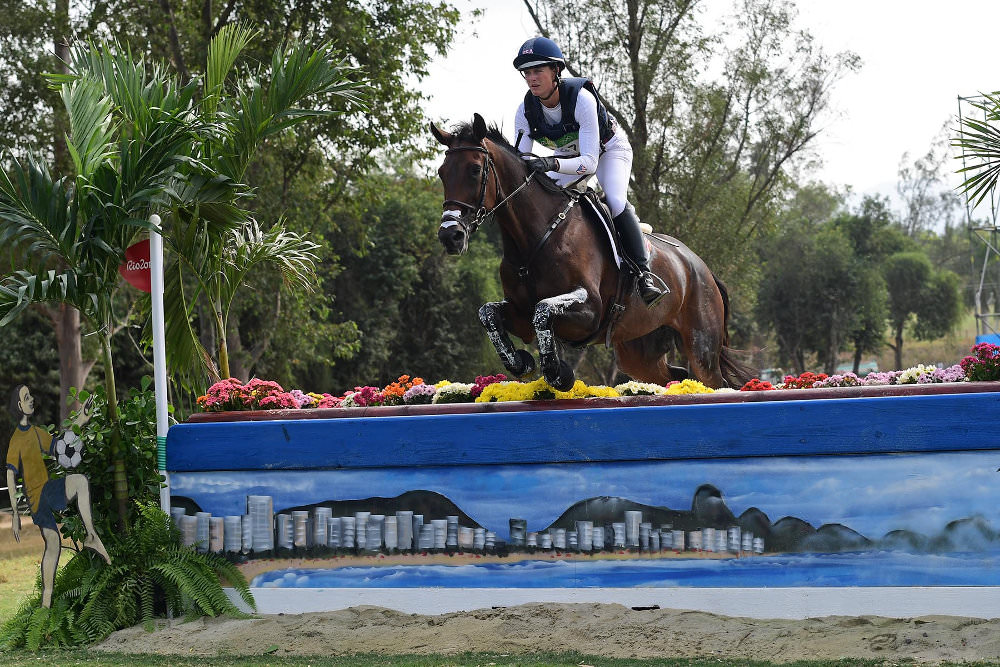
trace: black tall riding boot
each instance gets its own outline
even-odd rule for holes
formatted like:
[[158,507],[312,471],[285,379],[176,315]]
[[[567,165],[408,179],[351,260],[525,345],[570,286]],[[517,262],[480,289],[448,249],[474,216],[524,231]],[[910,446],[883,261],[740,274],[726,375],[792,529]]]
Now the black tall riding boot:
[[639,220],[632,205],[628,204],[623,212],[613,218],[613,222],[621,240],[622,248],[630,261],[638,270],[637,281],[637,289],[641,298],[648,307],[652,307],[664,296],[669,293],[669,288],[650,272],[649,258],[642,232],[639,226]]

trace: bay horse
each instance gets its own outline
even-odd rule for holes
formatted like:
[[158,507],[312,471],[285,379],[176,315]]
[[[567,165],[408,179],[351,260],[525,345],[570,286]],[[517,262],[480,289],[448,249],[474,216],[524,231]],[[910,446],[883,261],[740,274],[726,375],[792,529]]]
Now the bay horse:
[[449,255],[466,252],[470,238],[479,226],[495,220],[501,232],[503,252],[500,269],[504,300],[483,305],[478,315],[505,368],[518,379],[534,371],[535,361],[528,351],[515,348],[507,332],[511,332],[527,344],[537,341],[540,369],[550,386],[565,392],[576,382],[573,369],[557,355],[556,339],[577,346],[603,340],[615,349],[619,368],[633,379],[663,385],[687,376],[685,369],[668,365],[666,357],[677,337],[694,377],[709,387],[742,386],[754,373],[734,359],[728,344],[727,322],[729,306],[726,288],[695,253],[674,238],[646,234],[651,269],[665,282],[671,292],[649,309],[632,289],[623,290],[609,238],[598,222],[587,219],[576,193],[561,188],[545,176],[529,170],[518,152],[494,126],[489,127],[478,113],[472,122],[445,132],[431,123],[431,134],[448,149],[438,172],[444,188],[444,211],[437,236]]

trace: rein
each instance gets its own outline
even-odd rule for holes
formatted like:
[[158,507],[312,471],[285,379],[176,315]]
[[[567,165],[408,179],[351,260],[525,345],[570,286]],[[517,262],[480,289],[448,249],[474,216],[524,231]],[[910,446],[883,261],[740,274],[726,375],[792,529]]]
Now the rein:
[[444,200],[443,207],[452,204],[462,208],[470,213],[474,212],[474,217],[469,221],[468,216],[456,215],[450,211],[446,211],[442,216],[442,224],[449,222],[460,224],[470,237],[480,226],[493,220],[496,212],[504,206],[531,182],[535,174],[534,170],[526,177],[523,183],[502,199],[491,209],[487,210],[485,206],[485,200],[489,175],[493,172],[497,200],[503,195],[493,159],[488,150],[483,145],[477,146],[461,146],[450,148],[446,151],[446,155],[454,152],[469,151],[476,151],[484,154],[484,161],[481,171],[481,179],[478,205],[473,205],[457,200]]

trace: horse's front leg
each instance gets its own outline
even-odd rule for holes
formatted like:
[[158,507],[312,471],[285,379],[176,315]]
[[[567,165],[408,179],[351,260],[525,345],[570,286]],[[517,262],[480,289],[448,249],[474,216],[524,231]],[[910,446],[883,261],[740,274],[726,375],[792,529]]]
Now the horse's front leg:
[[505,367],[513,377],[521,378],[535,370],[535,363],[530,353],[525,350],[515,348],[504,326],[504,310],[509,307],[509,303],[505,300],[501,302],[492,302],[484,304],[479,311],[479,318]]
[[572,309],[586,303],[588,299],[588,292],[581,286],[573,291],[539,301],[536,307],[533,319],[539,353],[539,363],[544,376],[549,385],[560,391],[567,391],[573,387],[575,380],[575,374],[571,366],[557,356],[552,318],[567,314]]

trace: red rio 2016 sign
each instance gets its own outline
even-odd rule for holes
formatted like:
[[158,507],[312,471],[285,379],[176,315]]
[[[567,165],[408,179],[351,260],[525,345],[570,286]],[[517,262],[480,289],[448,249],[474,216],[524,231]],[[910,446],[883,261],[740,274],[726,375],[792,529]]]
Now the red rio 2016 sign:
[[137,242],[125,250],[125,260],[119,267],[119,272],[126,281],[133,286],[147,293],[151,293],[151,272],[149,239]]

